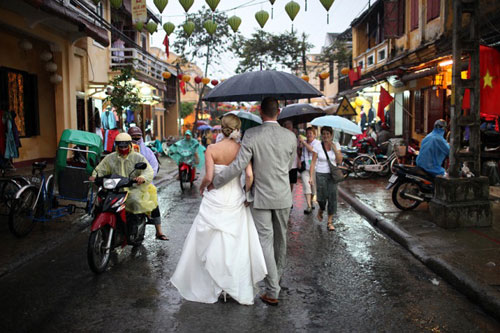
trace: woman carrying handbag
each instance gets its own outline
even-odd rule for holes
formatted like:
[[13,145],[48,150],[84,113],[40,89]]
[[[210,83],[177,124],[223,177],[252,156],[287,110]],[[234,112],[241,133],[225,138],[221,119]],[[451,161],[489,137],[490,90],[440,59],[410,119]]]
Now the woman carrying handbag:
[[335,230],[333,223],[333,217],[337,210],[337,183],[342,180],[336,174],[339,170],[336,166],[342,162],[342,155],[339,143],[332,142],[333,136],[333,129],[330,127],[322,127],[321,130],[322,145],[315,147],[312,161],[310,169],[310,178],[312,178],[316,172],[317,200],[320,208],[317,217],[320,222],[323,220],[323,213],[327,207],[328,219],[327,227],[329,231]]

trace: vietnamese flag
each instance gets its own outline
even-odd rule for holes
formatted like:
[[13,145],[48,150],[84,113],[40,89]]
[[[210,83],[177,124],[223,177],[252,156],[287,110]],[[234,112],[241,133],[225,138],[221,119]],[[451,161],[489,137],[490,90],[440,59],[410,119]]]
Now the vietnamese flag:
[[165,47],[165,52],[167,56],[168,59],[169,55],[169,42],[168,35],[166,34],[164,39],[163,44]]
[[394,98],[382,87],[381,88],[378,106],[377,115],[380,119],[382,123],[385,123],[385,115],[384,110],[387,105],[388,105],[392,102]]
[[180,81],[180,89],[183,95],[187,94],[186,93],[185,81],[184,83],[184,81]]
[[[493,48],[481,45],[480,50],[480,113],[485,114],[491,114],[500,115],[500,52]],[[470,109],[470,93],[469,89],[466,89],[464,95],[462,106],[463,109]],[[469,78],[470,76],[470,65],[469,67]]]

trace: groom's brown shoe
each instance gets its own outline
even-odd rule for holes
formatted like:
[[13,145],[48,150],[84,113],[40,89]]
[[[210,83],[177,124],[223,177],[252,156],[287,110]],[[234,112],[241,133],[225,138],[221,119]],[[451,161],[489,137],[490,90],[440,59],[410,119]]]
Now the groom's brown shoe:
[[277,306],[279,302],[278,299],[271,298],[266,295],[268,294],[262,294],[260,297],[263,302],[269,305],[273,306]]

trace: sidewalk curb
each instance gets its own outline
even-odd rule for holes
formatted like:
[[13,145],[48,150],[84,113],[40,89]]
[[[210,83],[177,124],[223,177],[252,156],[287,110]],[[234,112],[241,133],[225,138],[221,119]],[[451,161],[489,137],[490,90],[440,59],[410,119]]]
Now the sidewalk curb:
[[20,268],[34,259],[43,254],[51,251],[63,244],[69,241],[73,238],[78,234],[90,226],[91,221],[86,213],[84,215],[77,219],[76,223],[74,223],[74,226],[60,237],[54,239],[49,242],[47,242],[44,246],[36,247],[36,249],[18,260],[9,263],[5,266],[0,269],[0,278],[1,278],[11,273]]
[[382,215],[355,197],[352,192],[342,186],[338,186],[339,196],[350,205],[371,224],[378,228],[409,251],[412,255],[470,299],[482,307],[484,310],[500,321],[500,299],[495,296],[496,292],[492,287],[482,284],[465,273],[449,264],[441,258],[428,255],[424,248],[420,246],[418,239],[409,234],[392,223]]

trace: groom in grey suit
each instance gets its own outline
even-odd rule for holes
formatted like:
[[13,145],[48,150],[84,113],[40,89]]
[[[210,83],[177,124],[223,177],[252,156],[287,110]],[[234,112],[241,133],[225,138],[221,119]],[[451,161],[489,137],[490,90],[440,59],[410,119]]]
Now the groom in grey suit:
[[292,201],[288,173],[291,167],[297,151],[297,141],[294,133],[280,126],[277,122],[277,117],[279,112],[278,101],[273,98],[266,98],[262,101],[260,113],[264,124],[260,126],[249,129],[245,132],[241,148],[236,158],[230,166],[215,176],[213,183],[214,187],[218,188],[224,185],[232,179],[240,175],[247,165],[252,161],[254,173],[254,199],[252,207],[252,213],[265,258],[268,273],[265,279],[266,291],[260,298],[269,305],[277,305],[280,288],[279,282],[286,262],[287,227]]

